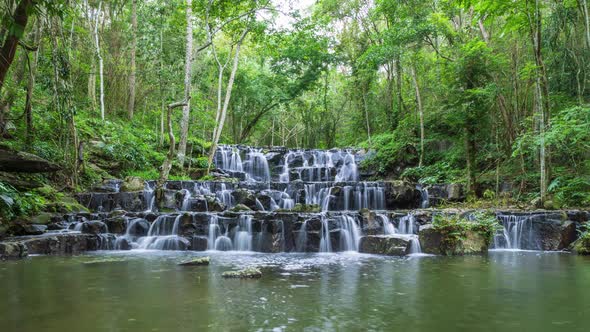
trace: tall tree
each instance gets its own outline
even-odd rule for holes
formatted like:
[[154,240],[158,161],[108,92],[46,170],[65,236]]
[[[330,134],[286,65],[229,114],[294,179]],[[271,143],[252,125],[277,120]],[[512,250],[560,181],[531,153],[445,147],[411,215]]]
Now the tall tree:
[[131,3],[131,44],[130,65],[129,86],[128,116],[131,120],[134,114],[136,93],[136,58],[137,36],[137,0],[132,0]]
[[186,48],[184,74],[184,99],[186,102],[182,110],[182,117],[180,125],[180,139],[177,154],[178,160],[182,166],[184,163],[188,138],[190,114],[190,104],[192,84],[192,71],[193,47],[192,4],[192,0],[186,0]]

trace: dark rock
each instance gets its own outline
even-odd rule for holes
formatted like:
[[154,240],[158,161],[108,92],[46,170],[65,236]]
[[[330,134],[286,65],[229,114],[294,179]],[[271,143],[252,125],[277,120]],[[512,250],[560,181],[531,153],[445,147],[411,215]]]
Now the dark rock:
[[396,256],[402,256],[409,253],[410,237],[406,235],[397,234],[393,235],[373,235],[363,236],[360,241],[359,248],[359,252],[363,253]]
[[109,218],[104,220],[104,222],[108,228],[109,233],[120,234],[124,234],[126,230],[127,224],[127,218],[126,218],[122,216],[118,216],[120,217]]
[[191,241],[190,250],[197,251],[206,251],[208,248],[208,241],[207,237],[203,236],[192,236]]
[[130,235],[135,237],[139,237],[146,236],[148,233],[150,227],[150,223],[145,219],[141,218],[137,218],[129,220],[128,224],[129,229],[125,232]]
[[97,236],[88,234],[69,234],[59,234],[52,236],[33,237],[23,240],[22,243],[27,247],[29,254],[61,255],[79,254],[91,250],[97,250]]
[[385,192],[386,208],[391,210],[400,209],[404,209],[415,208],[419,207],[421,200],[421,195],[420,191],[413,186],[400,182],[385,182]]
[[14,151],[6,147],[0,146],[0,171],[11,172],[37,173],[48,172],[54,172],[61,169],[58,165],[48,161],[40,157],[30,153]]
[[8,233],[17,236],[38,235],[43,234],[47,230],[47,226],[45,225],[28,224],[23,222],[16,222],[9,225]]
[[18,259],[26,257],[28,254],[28,250],[26,246],[21,242],[0,242],[0,259]]
[[132,246],[128,238],[123,236],[124,237],[118,237],[115,242],[115,248],[113,249],[120,250],[131,250],[132,248]]
[[252,210],[256,210],[257,208],[256,202],[256,198],[253,191],[252,190],[242,189],[236,189],[230,194],[233,196],[235,204],[241,204],[246,206],[250,209]]
[[93,221],[86,221],[82,223],[81,229],[81,233],[88,234],[95,234],[108,233],[108,228],[107,226],[104,222],[95,220]]

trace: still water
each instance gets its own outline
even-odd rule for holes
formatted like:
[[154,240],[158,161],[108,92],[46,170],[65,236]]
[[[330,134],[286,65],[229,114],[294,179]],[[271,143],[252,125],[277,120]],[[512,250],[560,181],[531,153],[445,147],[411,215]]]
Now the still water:
[[[397,258],[352,254],[256,254],[210,252],[201,253],[146,251],[101,252],[79,257],[34,257],[21,261],[0,262],[0,331],[83,331],[350,331],[590,331],[590,259],[561,253],[498,251],[483,257],[440,257],[428,256]],[[263,278],[256,280],[227,280],[220,277],[223,271],[254,265],[262,268]],[[181,267],[176,263],[200,255],[211,256],[211,265],[202,267]],[[105,258],[124,258],[122,262],[83,264]]]

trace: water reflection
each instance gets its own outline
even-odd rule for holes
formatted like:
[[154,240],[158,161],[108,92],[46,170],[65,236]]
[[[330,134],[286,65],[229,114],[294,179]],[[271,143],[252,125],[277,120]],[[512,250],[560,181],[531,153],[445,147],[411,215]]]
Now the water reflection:
[[[572,332],[585,330],[582,318],[590,314],[590,259],[563,254],[532,252],[492,252],[486,257],[421,257],[395,258],[346,253],[332,254],[242,254],[218,252],[198,253],[181,252],[135,251],[108,253],[71,258],[38,257],[18,262],[5,262],[0,268],[0,325],[3,331],[94,331],[117,330],[141,331],[250,330],[299,330],[320,331],[343,330],[466,331],[510,331],[518,329],[541,331],[567,330]],[[265,275],[259,280],[226,280],[219,278],[222,272],[246,266],[259,266]],[[210,255],[213,263],[207,267],[181,267],[176,264],[196,255]],[[126,261],[100,264],[82,264],[104,256],[122,258]]]

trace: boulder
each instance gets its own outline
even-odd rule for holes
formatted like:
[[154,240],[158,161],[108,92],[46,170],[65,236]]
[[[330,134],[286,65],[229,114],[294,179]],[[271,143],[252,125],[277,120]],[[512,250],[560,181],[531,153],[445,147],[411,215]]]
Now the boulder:
[[27,248],[29,254],[61,255],[79,254],[91,250],[97,250],[98,244],[98,240],[97,236],[88,234],[69,234],[57,234],[53,236],[32,237],[24,240],[22,242]]
[[227,271],[222,273],[222,277],[225,278],[235,278],[246,279],[261,278],[262,276],[262,272],[257,268],[253,267],[249,267],[242,270],[234,271]]
[[130,192],[143,191],[145,187],[144,183],[146,182],[143,179],[138,177],[130,176],[131,177],[126,177],[124,181],[121,185],[120,187],[120,191],[125,192]]
[[146,236],[148,232],[150,227],[150,223],[145,219],[141,218],[130,219],[128,225],[129,229],[126,230],[126,233],[130,235],[135,237],[139,237]]
[[96,220],[92,221],[86,221],[82,223],[81,228],[81,233],[86,234],[95,234],[93,235],[104,233],[108,233],[108,229],[107,225],[103,222],[101,221]]
[[551,217],[551,215],[540,215],[532,217],[532,226],[538,240],[538,248],[532,248],[530,249],[551,250],[562,250],[567,248],[576,240],[577,236],[576,226],[575,222],[568,220],[563,220]]
[[230,194],[233,196],[235,204],[241,204],[246,206],[250,209],[253,210],[257,209],[256,200],[256,196],[255,196],[253,191],[252,190],[242,189],[236,189]]
[[571,248],[573,253],[580,255],[590,255],[590,235],[586,235],[581,237],[572,244]]
[[30,153],[15,151],[5,147],[0,147],[0,171],[11,172],[37,173],[50,172],[54,172],[60,170],[59,166],[40,157]]
[[21,242],[0,242],[0,259],[4,260],[5,259],[18,259],[26,257],[28,254],[28,250],[26,246]]
[[402,256],[409,253],[410,237],[406,235],[398,234],[392,235],[368,235],[361,238],[359,246],[359,252],[363,253],[396,256]]
[[461,184],[455,183],[451,183],[446,186],[447,196],[447,200],[452,201],[459,201],[463,199],[464,198],[463,191],[463,187]]
[[120,217],[116,217],[105,219],[104,221],[110,233],[119,234],[124,234],[126,231],[127,222],[127,218],[126,218],[122,216],[118,216]]
[[247,211],[251,211],[251,210],[248,206],[241,204],[237,204],[231,209],[230,210],[230,211],[235,212]]
[[485,254],[488,250],[488,241],[481,234],[467,229],[465,237],[460,237],[457,241],[452,241],[445,235],[430,225],[427,225],[420,228],[419,237],[422,252],[431,254],[442,255],[458,255],[481,254]]
[[193,236],[191,239],[190,250],[195,251],[206,251],[208,248],[208,241],[207,237],[203,236]]
[[399,209],[403,209],[418,208],[420,204],[421,200],[421,192],[414,187],[408,184],[397,181],[391,182],[385,182],[385,192],[386,208],[392,210]]
[[39,235],[44,233],[47,229],[47,225],[30,224],[22,222],[16,222],[9,225],[8,233],[16,236]]

